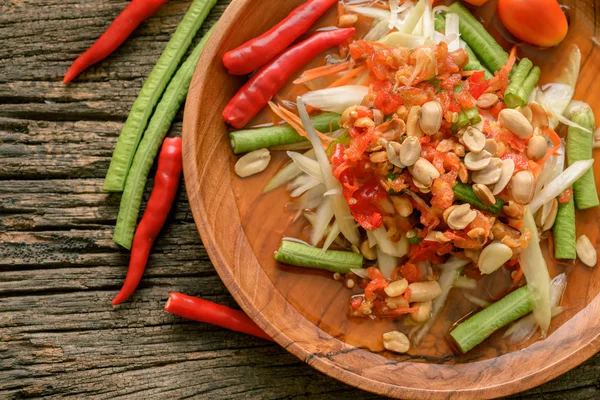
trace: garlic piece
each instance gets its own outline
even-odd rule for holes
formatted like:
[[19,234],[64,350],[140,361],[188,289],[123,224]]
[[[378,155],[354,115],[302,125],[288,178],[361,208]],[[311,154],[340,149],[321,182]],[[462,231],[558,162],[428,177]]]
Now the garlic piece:
[[581,235],[576,242],[576,249],[577,255],[582,262],[589,267],[594,267],[597,263],[597,252],[594,246],[590,240],[586,235]]

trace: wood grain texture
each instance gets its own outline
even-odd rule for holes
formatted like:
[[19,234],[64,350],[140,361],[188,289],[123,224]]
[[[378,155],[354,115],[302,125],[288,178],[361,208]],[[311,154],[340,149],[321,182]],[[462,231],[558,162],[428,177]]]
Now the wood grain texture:
[[[218,277],[198,236],[182,183],[176,206],[155,246],[142,284],[131,300],[115,309],[109,304],[124,278],[129,255],[110,241],[118,208],[119,196],[102,192],[101,185],[116,138],[139,89],[187,8],[189,0],[171,0],[156,15],[143,24],[117,52],[66,87],[59,82],[71,61],[91,44],[126,5],[127,0],[0,0],[0,189],[0,398],[147,398],[374,399],[378,397],[343,384],[310,368],[278,345],[211,326],[181,320],[164,312],[162,308],[171,289],[238,307]],[[600,395],[600,356],[551,382],[518,396],[522,399],[597,399]],[[227,1],[219,1],[208,22],[213,23],[225,8]],[[181,134],[181,115],[169,135]]]

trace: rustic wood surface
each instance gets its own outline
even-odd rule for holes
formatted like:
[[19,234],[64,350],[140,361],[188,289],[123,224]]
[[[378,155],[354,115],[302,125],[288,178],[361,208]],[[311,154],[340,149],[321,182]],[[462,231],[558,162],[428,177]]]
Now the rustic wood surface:
[[[203,324],[187,322],[166,313],[162,308],[170,290],[180,291],[232,306],[237,306],[214,271],[196,231],[182,183],[177,204],[155,246],[143,282],[132,299],[114,310],[110,303],[124,277],[129,256],[110,240],[117,213],[119,196],[102,192],[101,185],[117,136],[136,95],[190,1],[172,0],[144,24],[117,52],[66,87],[60,81],[71,61],[94,41],[127,3],[123,0],[0,0],[0,200],[0,398],[60,397],[81,398],[221,398],[302,399],[377,398],[318,373],[275,344]],[[514,397],[524,399],[600,399],[600,356],[596,356],[581,366],[547,384]],[[219,1],[203,31],[222,13],[228,1]],[[180,135],[181,114],[169,134]]]

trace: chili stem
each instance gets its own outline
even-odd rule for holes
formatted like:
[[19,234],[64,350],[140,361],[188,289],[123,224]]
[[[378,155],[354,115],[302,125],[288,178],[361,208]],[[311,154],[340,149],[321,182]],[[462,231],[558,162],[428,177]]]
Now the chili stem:
[[237,310],[205,300],[176,292],[171,292],[165,306],[165,310],[170,313],[188,319],[206,323],[239,332],[248,334],[271,341],[274,340],[269,336],[248,317],[244,312]]
[[526,102],[528,97],[523,99],[520,94],[520,90],[533,67],[533,63],[528,58],[524,58],[519,63],[515,69],[514,67],[510,76],[510,83],[505,91],[504,100],[507,106],[511,108],[515,108],[519,106],[523,106]]
[[[235,154],[245,153],[259,149],[275,146],[302,142],[308,140],[296,132],[290,125],[286,124],[271,127],[252,129],[247,129],[229,132],[229,138],[232,149]],[[340,115],[333,113],[324,113],[311,119],[312,123],[318,131],[327,132],[335,130],[339,128]]]
[[457,199],[464,202],[468,203],[477,208],[481,210],[490,212],[494,214],[498,214],[501,210],[505,202],[496,196],[496,204],[489,206],[480,201],[474,193],[471,186],[457,181],[453,189],[454,194]]
[[195,0],[186,13],[146,81],[132,107],[128,117],[118,139],[104,183],[103,189],[107,191],[120,192],[124,190],[126,179],[139,143],[153,111],[161,96],[200,27],[211,9],[215,4],[217,0]]
[[568,202],[564,203],[558,202],[558,210],[553,228],[554,248],[554,256],[558,259],[567,259],[576,260],[576,230],[575,205],[572,197]]
[[477,346],[497,330],[525,315],[532,311],[532,304],[527,286],[516,290],[457,325],[450,333],[461,351],[465,353]]
[[187,95],[192,76],[199,58],[213,28],[211,28],[200,41],[186,60],[181,66],[169,84],[153,115],[137,150],[127,177],[125,188],[122,196],[113,239],[116,243],[130,250],[148,173],[152,166],[159,148],[174,118]]
[[348,273],[354,268],[362,268],[363,264],[363,256],[350,251],[325,250],[318,248],[309,246],[295,242],[283,240],[279,249],[275,254],[275,260],[284,263],[292,265],[312,268],[323,269],[333,272],[344,273]]
[[[572,126],[568,127],[568,133],[566,145],[566,152],[569,167],[575,162],[581,160],[588,160],[592,158],[593,135],[595,125],[594,114],[590,107],[586,105],[572,111],[572,121],[577,124],[588,130],[588,131]],[[576,207],[581,210],[591,208],[599,205],[599,200],[596,188],[593,169],[591,167],[586,173],[573,184],[573,189]]]
[[507,63],[508,58],[508,54],[487,31],[483,25],[472,15],[466,7],[459,2],[455,2],[449,8],[450,11],[459,15],[459,28],[461,37],[473,50],[477,56],[490,71],[495,72],[499,70]]

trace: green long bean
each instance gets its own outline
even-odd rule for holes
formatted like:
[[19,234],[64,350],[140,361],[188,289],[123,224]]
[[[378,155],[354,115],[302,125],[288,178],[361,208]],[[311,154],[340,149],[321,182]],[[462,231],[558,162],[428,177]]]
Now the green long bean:
[[128,117],[118,139],[104,183],[103,189],[107,191],[120,192],[124,189],[126,179],[139,143],[153,111],[161,96],[200,27],[211,9],[215,4],[217,0],[195,0],[190,7],[174,33],[146,81],[132,107]]
[[138,215],[147,178],[159,148],[172,122],[181,106],[185,101],[189,87],[196,65],[213,29],[212,27],[198,43],[190,55],[178,70],[169,84],[152,117],[137,150],[127,177],[118,215],[113,240],[118,244],[128,249],[131,247]]
[[[258,149],[280,145],[297,143],[308,140],[301,136],[288,124],[283,125],[273,126],[264,128],[248,129],[233,131],[229,133],[230,144],[234,153],[237,154],[253,151]],[[324,113],[311,119],[315,129],[324,132],[329,132],[338,129],[341,115],[333,113]]]
[[[577,109],[572,112],[572,121],[588,130],[588,131],[572,126],[568,128],[566,147],[567,160],[569,166],[575,162],[581,160],[588,160],[592,158],[593,134],[595,127],[594,113],[589,106],[585,105]],[[573,184],[575,203],[578,209],[588,209],[599,205],[599,200],[596,188],[593,169],[591,167],[584,175]]]
[[525,286],[516,290],[457,325],[450,333],[461,351],[465,353],[481,343],[493,333],[509,323],[527,314],[532,311],[532,303],[530,299],[528,286]]
[[474,52],[487,68],[493,72],[497,71],[507,63],[508,59],[508,54],[487,31],[483,26],[469,11],[466,7],[459,2],[455,2],[449,8],[450,11],[459,15],[459,29],[463,40],[470,45]]
[[558,259],[576,259],[576,226],[575,207],[573,197],[566,203],[558,203],[558,209],[553,229],[554,256]]
[[279,249],[275,254],[275,260],[284,263],[292,265],[327,270],[332,272],[347,273],[356,268],[362,268],[363,264],[363,256],[349,251],[324,250],[319,248],[309,246],[299,243],[286,240],[283,240]]
[[520,90],[533,67],[533,63],[527,58],[523,58],[513,70],[510,79],[510,83],[505,91],[504,100],[508,107],[513,108],[524,105],[527,99],[523,99],[519,94]]
[[518,95],[521,100],[523,105],[527,104],[529,98],[531,94],[537,85],[541,76],[541,70],[539,66],[534,66],[523,83],[518,92]]

